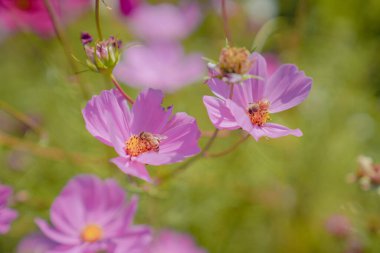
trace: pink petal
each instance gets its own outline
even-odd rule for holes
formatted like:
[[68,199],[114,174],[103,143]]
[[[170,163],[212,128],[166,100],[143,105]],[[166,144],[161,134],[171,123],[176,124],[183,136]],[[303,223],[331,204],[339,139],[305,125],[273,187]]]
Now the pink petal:
[[115,164],[117,166],[125,173],[129,175],[135,176],[139,178],[148,182],[152,181],[147,170],[146,171],[145,165],[136,161],[131,161],[125,158],[119,157],[111,159],[111,162]]
[[268,123],[260,127],[256,127],[253,131],[252,135],[255,135],[258,140],[261,137],[266,136],[272,138],[277,138],[289,135],[293,135],[294,136],[299,137],[303,135],[301,131],[298,129],[290,129],[284,126],[277,124],[272,123]]
[[168,121],[172,111],[171,107],[166,110],[161,106],[163,98],[163,94],[160,90],[146,89],[141,92],[133,106],[132,110],[133,116],[131,128],[133,134],[138,134],[144,131],[152,133],[159,133],[160,131]]
[[112,90],[108,91],[104,91],[99,95],[93,97],[82,111],[85,121],[87,130],[95,137],[106,145],[113,146],[111,133],[109,131],[112,126],[114,135],[121,139],[126,140],[130,135],[129,125],[130,119],[130,112],[126,101],[117,90]]
[[216,98],[209,96],[204,96],[203,101],[206,107],[208,114],[209,117],[214,126],[219,129],[227,129],[232,130],[240,128],[231,112],[229,108],[227,107],[226,102],[218,98]]
[[40,229],[43,234],[50,239],[58,243],[71,245],[75,245],[81,243],[80,239],[78,238],[68,236],[64,235],[61,233],[50,227],[44,220],[40,219],[36,219],[35,221],[37,225]]
[[295,65],[285,64],[280,67],[269,79],[266,85],[264,94],[264,98],[268,99],[271,103],[270,108],[270,112],[274,113],[286,110],[295,106],[299,104],[305,100],[309,93],[311,89],[312,83],[312,79],[306,76],[303,71],[299,71]]

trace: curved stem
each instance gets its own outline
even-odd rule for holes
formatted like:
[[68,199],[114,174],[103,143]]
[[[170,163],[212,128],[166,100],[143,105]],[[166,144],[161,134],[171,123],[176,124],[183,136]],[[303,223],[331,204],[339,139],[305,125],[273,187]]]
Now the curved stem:
[[248,134],[241,138],[235,143],[230,147],[220,152],[216,153],[205,153],[205,157],[209,158],[213,158],[223,156],[232,152],[233,151],[249,138],[250,135]]
[[53,25],[54,30],[61,45],[64,51],[64,53],[67,59],[74,74],[74,76],[75,80],[80,88],[83,95],[83,97],[87,99],[89,97],[89,93],[87,89],[84,84],[80,81],[77,75],[75,74],[79,72],[79,70],[76,65],[73,61],[72,56],[72,51],[70,46],[68,42],[67,41],[66,36],[59,22],[57,14],[56,14],[54,9],[49,0],[43,0],[45,6],[47,10]]
[[69,161],[77,165],[89,164],[93,164],[106,163],[106,159],[90,156],[85,154],[81,154],[72,152],[68,152],[62,149],[54,147],[44,147],[32,142],[17,138],[0,131],[0,145],[9,147],[13,149],[28,152],[34,155],[56,161]]
[[116,87],[121,93],[130,104],[132,105],[134,104],[134,100],[124,91],[116,79],[113,75],[112,73],[110,76],[110,78],[111,80]]
[[43,130],[33,119],[23,112],[20,111],[8,103],[4,101],[0,100],[0,109],[4,110],[6,112],[11,115],[16,119],[32,129],[35,132],[39,135],[42,136],[44,135],[44,131]]
[[233,44],[232,43],[231,35],[228,23],[228,17],[226,5],[226,0],[221,0],[222,13],[223,21],[224,33],[227,40],[229,44]]
[[95,18],[97,31],[99,39],[99,40],[103,40],[102,29],[101,31],[100,20],[100,0],[96,0],[95,9]]

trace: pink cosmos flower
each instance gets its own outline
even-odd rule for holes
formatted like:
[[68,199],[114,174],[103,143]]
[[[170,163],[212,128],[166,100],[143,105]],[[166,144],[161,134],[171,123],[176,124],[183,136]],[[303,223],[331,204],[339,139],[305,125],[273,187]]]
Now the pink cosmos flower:
[[165,3],[156,5],[151,5],[147,3],[142,3],[130,14],[128,21],[128,27],[130,27],[132,32],[138,37],[146,41],[174,41],[186,38],[194,29],[199,23],[201,19],[201,13],[198,4],[194,1],[189,1],[177,7],[177,6]]
[[127,103],[118,90],[103,91],[101,94],[92,98],[84,109],[83,114],[86,124],[87,129],[92,135],[105,144],[114,147],[119,156],[110,160],[115,164],[124,172],[150,182],[151,178],[145,168],[145,164],[156,165],[156,166],[181,161],[188,157],[195,155],[200,151],[197,142],[201,135],[194,118],[189,116],[185,113],[177,113],[172,116],[172,106],[165,110],[161,105],[164,94],[160,91],[151,89],[147,89],[141,92],[130,110]]
[[19,244],[16,251],[18,253],[46,253],[50,250],[57,246],[57,244],[51,240],[40,233],[34,233],[25,237]]
[[14,219],[16,219],[18,215],[17,212],[9,208],[8,207],[8,203],[9,199],[12,194],[12,188],[0,184],[0,234],[5,234],[9,231],[11,223],[12,223]]
[[[0,0],[0,24],[2,23],[6,28],[13,31],[16,30],[29,30],[38,34],[44,37],[50,36],[54,34],[54,28],[47,10],[45,7],[43,0]],[[50,0],[51,3],[62,23],[66,23],[80,14],[87,8],[91,6],[91,0]]]
[[58,245],[46,253],[95,253],[104,251],[108,253],[124,253],[126,252],[137,253],[142,251],[150,241],[150,229],[145,226],[138,226],[132,225],[133,218],[137,207],[137,198],[133,197],[127,202],[124,190],[112,179],[101,180],[95,176],[87,175],[82,175],[74,178],[66,185],[51,207],[50,214],[52,225],[41,219],[36,219],[37,224],[44,235]]
[[152,43],[145,45],[139,45],[128,48],[124,53],[122,59],[115,68],[114,74],[118,79],[132,87],[137,87],[152,88],[172,92],[184,86],[195,82],[201,79],[204,75],[206,71],[206,66],[203,61],[200,54],[196,53],[185,55],[180,44],[174,43]]
[[227,129],[231,130],[241,128],[251,134],[257,142],[261,137],[266,136],[272,138],[276,138],[288,135],[302,136],[302,132],[298,129],[292,130],[284,126],[277,124],[268,122],[271,114],[283,111],[293,107],[301,103],[308,95],[310,91],[312,83],[312,79],[308,77],[294,65],[288,64],[281,65],[272,75],[267,76],[267,64],[264,58],[258,53],[253,53],[251,57],[253,58],[253,64],[249,74],[261,77],[261,79],[249,79],[234,85],[232,100],[230,97],[231,86],[216,78],[210,78],[207,83],[211,90],[218,97],[205,96],[203,100],[208,112],[209,117],[213,124],[219,129]]
[[144,253],[207,253],[204,249],[199,248],[195,243],[191,237],[185,234],[182,234],[167,230],[160,232],[159,234],[153,241]]

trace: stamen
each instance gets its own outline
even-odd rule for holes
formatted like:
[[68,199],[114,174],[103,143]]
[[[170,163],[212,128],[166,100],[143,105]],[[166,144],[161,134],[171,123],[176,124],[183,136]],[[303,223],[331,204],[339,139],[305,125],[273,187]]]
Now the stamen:
[[260,126],[264,125],[266,122],[270,120],[269,109],[269,105],[270,105],[269,101],[265,100],[258,101],[260,102],[250,104],[250,105],[247,110],[250,120],[253,125]]
[[92,224],[88,225],[84,228],[82,233],[81,236],[83,241],[88,242],[95,242],[102,239],[103,234],[103,230],[97,225]]
[[163,138],[157,135],[152,134],[148,132],[142,132],[138,135],[133,135],[126,141],[125,152],[129,155],[135,157],[141,154],[146,152],[153,151],[158,152],[159,150],[159,146],[160,142]]

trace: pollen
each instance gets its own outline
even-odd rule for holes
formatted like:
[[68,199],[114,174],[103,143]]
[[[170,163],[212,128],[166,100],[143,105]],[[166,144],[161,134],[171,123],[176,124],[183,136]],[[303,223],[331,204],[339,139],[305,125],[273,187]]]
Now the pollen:
[[250,58],[250,53],[246,48],[230,47],[226,47],[222,49],[219,59],[219,67],[222,73],[225,74],[235,73],[238,74],[244,74],[248,73],[252,65],[252,62]]
[[159,144],[160,140],[152,134],[147,132],[142,132],[138,135],[133,135],[126,141],[125,146],[125,152],[129,155],[133,157],[139,156],[140,155],[146,152],[153,151],[154,151],[158,152],[159,148]]
[[83,231],[81,235],[83,241],[88,242],[95,242],[101,240],[103,236],[103,231],[98,225],[90,224],[91,225],[87,225],[83,230]]
[[250,104],[247,111],[251,122],[254,125],[259,126],[263,126],[266,122],[270,120],[269,109],[269,105],[270,105],[269,101],[265,100],[258,101],[260,102]]

